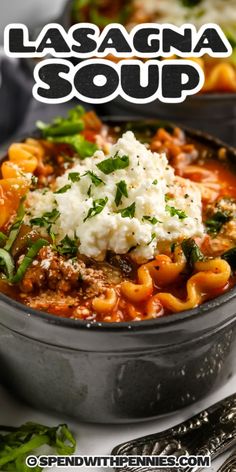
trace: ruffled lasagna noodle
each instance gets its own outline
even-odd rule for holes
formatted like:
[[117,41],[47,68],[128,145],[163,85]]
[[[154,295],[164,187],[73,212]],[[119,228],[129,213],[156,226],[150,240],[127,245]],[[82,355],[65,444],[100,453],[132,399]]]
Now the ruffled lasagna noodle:
[[42,135],[40,139],[29,138],[23,143],[13,143],[1,167],[0,194],[0,291],[29,306],[59,316],[90,321],[102,321],[111,322],[149,320],[194,308],[232,288],[235,282],[236,254],[236,177],[227,159],[227,150],[222,148],[215,152],[187,138],[184,132],[177,128],[171,131],[161,128],[152,133],[147,129],[122,134],[119,128],[107,127],[92,113],[77,109],[66,119],[60,119],[47,126],[40,123]]

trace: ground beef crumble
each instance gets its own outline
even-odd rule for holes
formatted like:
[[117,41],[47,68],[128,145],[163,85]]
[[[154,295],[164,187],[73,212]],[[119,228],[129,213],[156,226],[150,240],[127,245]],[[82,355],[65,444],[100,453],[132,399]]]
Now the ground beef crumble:
[[45,289],[65,294],[69,294],[75,290],[84,294],[87,298],[97,296],[104,292],[107,286],[112,283],[117,284],[121,281],[122,277],[120,271],[106,263],[97,263],[86,258],[78,257],[72,259],[68,259],[54,251],[50,246],[42,248],[39,252],[37,257],[33,263],[28,269],[20,285],[21,291],[26,294],[36,293],[40,291],[45,291]]

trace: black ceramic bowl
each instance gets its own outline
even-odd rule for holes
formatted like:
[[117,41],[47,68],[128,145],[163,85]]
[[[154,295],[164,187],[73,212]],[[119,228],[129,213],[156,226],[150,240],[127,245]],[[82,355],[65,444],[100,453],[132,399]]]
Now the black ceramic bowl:
[[[236,288],[231,291],[192,310],[149,321],[126,323],[87,323],[83,321],[58,318],[52,315],[33,310],[0,294],[0,359],[1,381],[20,397],[39,409],[47,409],[70,415],[84,421],[107,423],[129,422],[154,418],[162,414],[169,413],[194,402],[226,381],[235,369],[236,341]],[[221,147],[222,143],[199,132],[187,131],[188,135],[200,141],[213,150]],[[227,147],[228,158],[236,162],[236,150]]]
[[216,136],[232,146],[236,146],[236,93],[216,93],[212,94],[200,94],[188,97],[183,103],[177,104],[169,104],[163,103],[158,100],[145,105],[141,105],[130,103],[119,97],[108,103],[103,104],[96,107],[97,111],[104,116],[135,116],[140,119],[147,118],[151,118],[161,120],[168,120],[176,123],[180,125],[196,128]]

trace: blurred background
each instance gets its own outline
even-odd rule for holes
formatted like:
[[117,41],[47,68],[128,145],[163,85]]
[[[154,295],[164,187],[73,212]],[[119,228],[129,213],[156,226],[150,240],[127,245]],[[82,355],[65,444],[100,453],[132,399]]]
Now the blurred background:
[[[232,145],[236,145],[236,0],[144,0],[115,0],[20,0],[1,0],[0,33],[0,145],[14,136],[32,130],[37,119],[50,120],[53,116],[64,113],[70,107],[71,103],[63,105],[45,105],[32,99],[33,76],[32,71],[35,63],[31,60],[24,60],[12,59],[5,57],[3,49],[3,34],[4,28],[8,23],[19,22],[26,23],[33,39],[45,24],[51,22],[61,23],[66,29],[72,24],[82,21],[88,21],[97,24],[101,29],[110,22],[119,22],[125,25],[129,31],[135,24],[145,22],[164,22],[179,25],[188,22],[194,24],[198,27],[208,22],[218,23],[223,29],[233,48],[233,53],[231,57],[226,59],[213,59],[206,55],[202,58],[196,59],[204,70],[205,76],[205,84],[200,94],[190,97],[182,104],[164,104],[157,101],[147,105],[133,105],[119,98],[110,103],[94,107],[99,114],[105,116],[139,117],[163,119],[187,126],[200,129],[215,135]],[[109,60],[116,60],[110,55]]]

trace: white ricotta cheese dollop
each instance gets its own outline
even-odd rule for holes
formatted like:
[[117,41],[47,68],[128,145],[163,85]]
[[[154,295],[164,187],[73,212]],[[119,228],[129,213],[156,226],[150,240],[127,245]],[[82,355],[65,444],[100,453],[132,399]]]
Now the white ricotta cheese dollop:
[[[203,233],[201,199],[200,192],[194,183],[189,180],[176,177],[173,168],[169,165],[165,154],[152,153],[146,146],[138,141],[132,132],[128,130],[111,148],[110,154],[106,157],[102,151],[97,151],[93,156],[81,161],[56,180],[56,190],[65,189],[60,193],[54,193],[50,190],[45,193],[37,190],[30,193],[28,198],[29,212],[28,218],[42,217],[45,212],[50,212],[55,208],[59,211],[59,216],[52,228],[58,242],[66,236],[73,238],[78,238],[79,252],[87,256],[102,260],[109,249],[120,255],[130,251],[139,262],[151,259],[158,253],[158,243],[171,242],[190,237],[202,237]],[[109,158],[108,165],[118,161],[117,169],[104,174],[104,167],[98,165]],[[121,168],[120,161],[124,164],[125,168]]]

